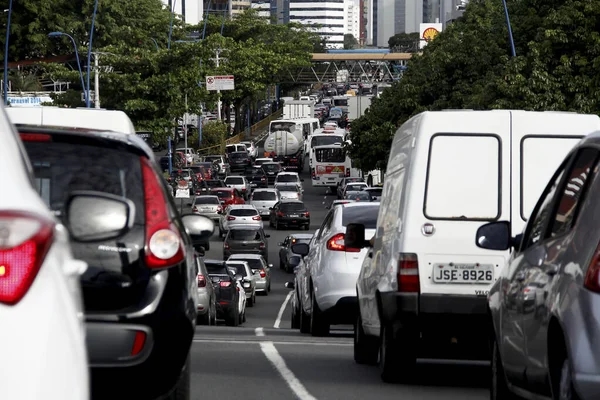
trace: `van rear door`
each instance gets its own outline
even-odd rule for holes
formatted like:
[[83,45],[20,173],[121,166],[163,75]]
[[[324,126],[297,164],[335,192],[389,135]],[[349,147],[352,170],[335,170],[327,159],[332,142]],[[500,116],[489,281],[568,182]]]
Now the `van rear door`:
[[583,137],[593,132],[600,130],[600,118],[595,115],[589,115],[559,112],[539,112],[511,111],[512,117],[512,173],[513,177],[512,188],[512,232],[513,236],[522,232],[526,222],[548,182],[567,154],[579,141]]

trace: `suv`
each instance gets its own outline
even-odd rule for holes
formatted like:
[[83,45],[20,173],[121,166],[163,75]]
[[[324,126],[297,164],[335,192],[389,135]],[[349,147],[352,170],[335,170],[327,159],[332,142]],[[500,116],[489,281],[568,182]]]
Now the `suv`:
[[247,168],[251,166],[252,163],[250,157],[246,151],[242,151],[240,152],[233,152],[228,154],[228,160],[231,171],[243,171]]
[[[197,215],[179,215],[151,150],[143,140],[135,135],[113,132],[76,129],[44,128],[21,125],[19,130],[32,164],[42,199],[57,216],[77,221],[81,226],[71,240],[74,256],[88,263],[89,268],[81,277],[85,311],[87,346],[94,396],[107,397],[154,398],[166,395],[177,399],[190,397],[190,349],[196,325],[196,307],[189,307],[197,303],[197,266],[195,260],[195,246],[204,245],[215,229],[210,219]],[[111,234],[103,234],[93,218],[96,208],[116,216],[110,220]],[[88,196],[80,210],[78,219],[64,214],[71,197],[76,194]],[[89,192],[98,193],[103,197],[90,197]],[[109,223],[97,217],[98,222]],[[92,221],[83,225],[81,220]]]
[[226,177],[229,173],[229,168],[230,170],[229,164],[226,163],[225,158],[224,156],[220,155],[208,155],[203,157],[203,162],[210,162],[216,164],[219,168],[218,173],[219,177]]

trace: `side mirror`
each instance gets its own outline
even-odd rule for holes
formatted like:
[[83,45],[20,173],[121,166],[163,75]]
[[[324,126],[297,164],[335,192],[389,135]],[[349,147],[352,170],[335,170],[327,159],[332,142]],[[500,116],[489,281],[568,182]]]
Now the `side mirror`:
[[135,205],[129,200],[123,197],[109,194],[103,192],[87,191],[74,191],[66,202],[65,211],[65,224],[74,240],[80,242],[89,242],[106,240],[118,237],[131,227],[134,219],[135,211]]
[[294,282],[286,282],[285,285],[286,288],[290,289],[294,289],[295,287],[295,286]]
[[293,253],[295,253],[303,257],[306,256],[309,252],[309,245],[305,243],[299,243],[292,245],[291,249]]
[[181,217],[184,225],[194,245],[203,244],[209,241],[214,232],[214,225],[213,221],[209,218],[200,215],[194,214],[186,214]]
[[269,207],[270,212],[272,210],[274,209],[271,207]]
[[365,241],[365,226],[362,224],[357,224],[351,223],[347,225],[345,234],[344,241],[346,247],[355,248],[364,248],[369,246],[369,243]]
[[507,221],[500,221],[486,224],[479,227],[476,234],[476,245],[481,248],[491,250],[500,250],[498,251],[508,250],[511,246],[512,242],[510,234],[510,223]]

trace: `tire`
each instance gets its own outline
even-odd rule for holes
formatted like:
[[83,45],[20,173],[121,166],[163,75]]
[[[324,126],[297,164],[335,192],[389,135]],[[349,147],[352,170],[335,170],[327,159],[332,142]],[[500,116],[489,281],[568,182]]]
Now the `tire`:
[[354,338],[354,359],[357,364],[376,365],[378,361],[378,355],[379,348],[377,338],[372,336],[366,335],[363,328],[360,313],[359,313],[355,327]]
[[330,326],[329,322],[326,319],[319,307],[316,301],[314,292],[313,290],[311,299],[312,309],[310,319],[310,332],[312,336],[319,337],[327,336],[329,334]]
[[251,298],[247,300],[247,306],[249,307],[253,307],[254,305],[254,299],[252,295]]
[[580,399],[575,390],[573,385],[572,376],[572,371],[570,362],[567,356],[564,360],[560,372],[560,380],[558,383],[558,392],[556,398],[559,400],[578,400]]
[[207,245],[203,246],[205,250],[205,251],[209,251],[210,249],[210,242],[206,242],[206,244]]
[[279,230],[280,229],[279,224],[277,220],[275,220],[274,227],[275,230]]
[[212,327],[217,325],[217,317],[216,304],[213,308],[213,312],[211,322]]
[[310,333],[310,316],[305,313],[303,309],[302,305],[300,305],[299,326],[300,332],[306,334]]
[[199,315],[197,318],[197,325],[210,325],[211,319],[211,312],[210,310],[204,315]]
[[274,225],[272,220],[269,216],[269,225],[272,229],[274,226]]
[[[410,339],[402,340],[398,337],[395,338],[392,326],[388,324],[382,324],[379,347],[379,363],[381,378],[384,382],[389,383],[409,382],[414,377],[416,362],[416,358],[413,354],[415,344],[412,343]],[[404,344],[402,351],[399,346],[399,342]],[[402,335],[401,331],[398,336]]]
[[298,310],[295,308],[292,309],[291,318],[291,329],[296,329],[300,328],[300,318]]
[[307,232],[310,228],[310,224],[308,224],[304,226],[304,230],[307,230]]
[[190,377],[191,373],[191,363],[190,356],[188,353],[188,357],[176,384],[172,391],[166,398],[168,400],[189,400],[191,397],[191,389],[190,385],[191,381]]
[[515,395],[509,390],[498,347],[495,337],[493,335],[491,346],[492,346],[490,384],[490,400],[516,400],[520,398]]
[[233,326],[235,327],[239,325],[239,313],[236,306],[236,308],[231,310],[230,314],[226,320],[226,325],[229,326]]
[[268,289],[267,287],[267,293],[271,291],[271,284],[269,279]]
[[279,261],[279,268],[283,270],[286,270],[287,272],[287,267],[282,260],[280,256]]

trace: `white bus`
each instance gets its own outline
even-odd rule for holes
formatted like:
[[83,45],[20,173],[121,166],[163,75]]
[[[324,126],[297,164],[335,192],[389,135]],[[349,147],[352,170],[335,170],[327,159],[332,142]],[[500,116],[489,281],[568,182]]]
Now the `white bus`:
[[346,133],[344,129],[337,129],[327,130],[319,129],[312,135],[309,138],[305,143],[305,152],[309,159],[309,165],[312,165],[312,155],[314,147],[332,145],[339,144],[343,144],[346,138]]
[[342,178],[351,176],[351,161],[346,152],[341,144],[333,145],[317,146],[312,149],[311,164],[311,173],[312,185],[315,187],[329,187],[334,191]]

